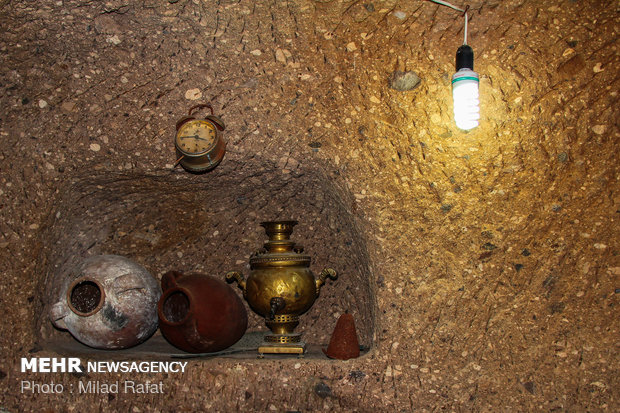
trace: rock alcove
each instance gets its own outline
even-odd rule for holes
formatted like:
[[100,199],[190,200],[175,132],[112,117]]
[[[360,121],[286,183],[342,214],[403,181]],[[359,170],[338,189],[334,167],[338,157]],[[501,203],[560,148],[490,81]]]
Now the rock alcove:
[[[171,173],[153,174],[135,174],[102,172],[73,179],[59,192],[56,206],[42,232],[43,250],[39,264],[45,277],[41,282],[43,302],[38,327],[41,345],[55,350],[76,351],[80,346],[68,333],[53,328],[47,316],[51,302],[59,295],[60,281],[67,270],[89,255],[115,254],[127,257],[141,264],[159,279],[167,270],[196,271],[224,279],[226,271],[237,270],[249,276],[249,258],[251,253],[260,248],[267,239],[260,221],[294,219],[299,221],[291,237],[312,257],[311,269],[317,276],[323,267],[335,268],[340,275],[337,281],[328,281],[314,305],[301,319],[298,330],[309,345],[326,346],[338,316],[346,311],[355,315],[360,343],[366,346],[372,345],[374,326],[374,294],[371,282],[371,268],[364,240],[356,228],[355,219],[347,205],[352,205],[348,195],[319,169],[298,170],[295,174],[286,173],[269,163],[254,161],[241,164],[234,162],[225,163],[209,174],[196,175],[184,173],[180,168]],[[249,320],[248,333],[266,330],[264,320],[248,308]],[[143,345],[123,352],[153,352],[149,341],[162,344],[163,340],[159,332]],[[162,354],[178,350],[157,345]]]

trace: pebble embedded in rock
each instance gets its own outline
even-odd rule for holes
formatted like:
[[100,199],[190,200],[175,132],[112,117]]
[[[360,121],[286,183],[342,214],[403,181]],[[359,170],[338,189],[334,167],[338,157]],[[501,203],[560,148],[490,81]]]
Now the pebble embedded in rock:
[[101,146],[100,145],[96,143],[91,143],[89,147],[91,151],[98,152],[101,148]]
[[331,395],[331,389],[328,385],[323,382],[319,382],[314,388],[315,393],[321,398],[325,398]]
[[296,169],[299,165],[299,160],[298,162],[295,158],[289,157],[286,164],[287,168],[288,169],[292,170]]
[[535,394],[535,385],[534,383],[530,381],[523,384],[524,387],[529,393],[534,394]]
[[593,71],[595,73],[599,73],[605,70],[603,69],[602,68],[602,64],[599,62],[594,66]]
[[75,103],[70,101],[67,101],[62,103],[61,107],[64,111],[71,112],[72,112],[75,107]]
[[106,38],[106,41],[111,44],[116,45],[120,44],[123,41],[117,36],[119,35],[114,35]]
[[185,92],[185,98],[189,100],[197,100],[201,98],[202,98],[202,92],[197,88],[193,88],[195,89],[190,89]]
[[596,125],[592,127],[592,131],[597,134],[600,135],[604,134],[606,130],[606,125]]
[[497,248],[497,246],[489,242],[487,242],[481,247],[484,249],[489,251],[493,250]]
[[395,90],[400,91],[409,91],[415,89],[420,84],[421,80],[419,76],[415,72],[411,71],[401,72],[403,71],[396,71],[391,74],[390,80],[390,87]]
[[48,106],[48,104],[45,100],[41,99],[38,102],[39,109],[40,108],[42,109]]
[[286,57],[282,49],[277,48],[275,52],[275,57],[277,61],[284,63],[286,63]]

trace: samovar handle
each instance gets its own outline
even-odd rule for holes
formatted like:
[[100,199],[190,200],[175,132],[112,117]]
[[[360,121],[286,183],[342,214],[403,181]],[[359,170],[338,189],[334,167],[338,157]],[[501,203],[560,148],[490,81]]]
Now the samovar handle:
[[243,291],[245,297],[246,289],[246,282],[242,273],[235,271],[231,271],[226,274],[225,278],[228,283],[231,283],[235,281],[238,283],[239,288]]
[[319,276],[315,281],[316,285],[316,294],[318,297],[320,290],[320,288],[324,285],[326,280],[328,277],[332,279],[333,280],[337,279],[337,274],[335,270],[328,268],[327,269],[323,269]]

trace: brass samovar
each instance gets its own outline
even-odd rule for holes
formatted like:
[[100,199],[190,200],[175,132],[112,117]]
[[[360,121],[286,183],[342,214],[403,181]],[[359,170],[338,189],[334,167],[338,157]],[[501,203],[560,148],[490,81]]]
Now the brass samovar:
[[258,350],[260,354],[304,354],[307,345],[301,340],[301,333],[295,333],[294,329],[299,323],[299,316],[311,308],[319,294],[320,289],[327,278],[337,279],[337,273],[332,269],[324,269],[316,280],[310,269],[311,256],[303,254],[303,249],[289,239],[296,221],[261,222],[269,238],[262,249],[250,257],[251,272],[246,282],[240,272],[233,271],[226,274],[226,280],[231,283],[236,280],[252,310],[264,317],[271,334],[266,335],[264,341]]

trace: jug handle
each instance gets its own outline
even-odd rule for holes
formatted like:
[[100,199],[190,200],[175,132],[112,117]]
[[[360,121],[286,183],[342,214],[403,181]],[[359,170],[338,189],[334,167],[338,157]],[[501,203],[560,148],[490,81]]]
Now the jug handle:
[[182,273],[177,271],[171,270],[166,273],[162,276],[161,283],[162,289],[163,291],[167,291],[169,289],[177,287],[177,279],[183,276],[183,274]]
[[237,281],[239,287],[243,292],[245,297],[246,289],[246,282],[242,273],[235,271],[231,271],[226,274],[225,278],[228,283],[233,283],[231,282]]
[[336,280],[337,278],[337,274],[335,270],[328,268],[322,271],[319,276],[315,281],[316,285],[316,295],[318,296],[321,288],[325,283],[325,282],[328,277],[332,279],[332,280]]

